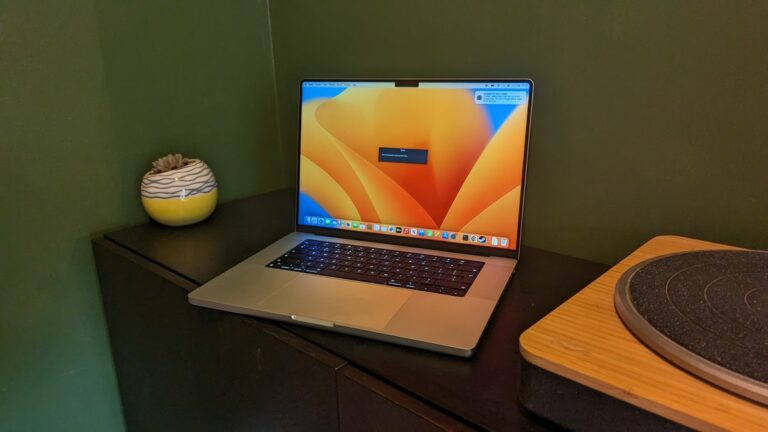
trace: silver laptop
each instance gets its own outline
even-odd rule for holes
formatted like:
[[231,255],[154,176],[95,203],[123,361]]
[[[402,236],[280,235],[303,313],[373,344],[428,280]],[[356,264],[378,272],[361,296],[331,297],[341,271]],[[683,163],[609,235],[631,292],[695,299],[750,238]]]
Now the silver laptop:
[[532,80],[302,80],[301,84],[296,230],[189,294],[191,304],[319,328],[465,357],[472,355],[519,258],[526,161],[533,89]]

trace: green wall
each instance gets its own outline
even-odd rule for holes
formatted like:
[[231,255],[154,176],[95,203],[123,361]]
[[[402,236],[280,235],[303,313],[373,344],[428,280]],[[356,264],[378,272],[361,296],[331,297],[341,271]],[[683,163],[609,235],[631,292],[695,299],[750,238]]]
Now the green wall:
[[301,77],[491,77],[524,76],[537,80],[524,240],[529,244],[605,262],[615,261],[654,234],[674,233],[750,247],[768,248],[768,170],[768,130],[765,103],[768,98],[768,6],[765,2],[667,1],[389,1],[385,2],[284,0],[214,1],[0,0],[0,180],[4,183],[0,216],[0,273],[5,277],[0,292],[0,430],[121,430],[123,426],[89,241],[92,234],[146,220],[137,197],[138,181],[152,159],[173,150],[204,158],[218,175],[223,201],[282,186],[294,179],[297,83]]
[[[286,141],[295,137],[297,81],[302,77],[530,77],[536,81],[524,235],[524,243],[599,261],[614,262],[654,235],[678,234],[749,247],[768,248],[768,132],[766,102],[768,98],[768,3],[756,1],[541,1],[435,1],[391,0],[387,2],[283,0],[271,3],[280,113]],[[287,162],[294,158],[294,147],[286,144]]]
[[89,240],[94,233],[146,220],[139,203],[138,184],[152,159],[172,150],[206,159],[218,178],[223,201],[285,185],[274,116],[274,83],[267,1],[120,1],[84,0],[48,1],[0,1],[0,180],[3,186],[0,216],[0,273],[3,277],[0,293],[0,431],[104,431],[124,429]]

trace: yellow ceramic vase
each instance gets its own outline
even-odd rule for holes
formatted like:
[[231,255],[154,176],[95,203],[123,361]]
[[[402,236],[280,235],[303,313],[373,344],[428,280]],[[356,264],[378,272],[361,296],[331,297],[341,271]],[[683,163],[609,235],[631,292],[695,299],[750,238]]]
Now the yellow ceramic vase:
[[141,187],[141,198],[144,209],[152,219],[164,225],[175,226],[189,225],[205,219],[212,213],[216,206],[218,197],[217,182],[210,168],[202,161],[198,159],[191,159],[188,165],[175,170],[156,174],[149,172],[143,176]]

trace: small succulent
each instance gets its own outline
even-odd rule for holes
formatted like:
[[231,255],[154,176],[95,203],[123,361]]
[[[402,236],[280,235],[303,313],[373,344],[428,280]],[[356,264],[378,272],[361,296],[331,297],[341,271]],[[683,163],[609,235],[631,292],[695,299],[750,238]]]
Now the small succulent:
[[163,157],[159,158],[152,163],[153,168],[151,172],[153,174],[163,173],[166,172],[181,168],[189,164],[189,159],[184,157],[179,153],[174,154],[169,154]]

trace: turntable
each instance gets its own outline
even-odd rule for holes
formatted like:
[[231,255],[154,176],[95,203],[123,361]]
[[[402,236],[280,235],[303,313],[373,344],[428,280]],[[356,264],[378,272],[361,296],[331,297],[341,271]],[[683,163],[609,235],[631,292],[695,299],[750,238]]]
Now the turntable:
[[768,252],[746,251],[727,246],[674,236],[661,236],[651,240],[521,335],[520,350],[525,361],[521,373],[521,402],[531,410],[560,424],[576,429],[631,429],[768,430]]

